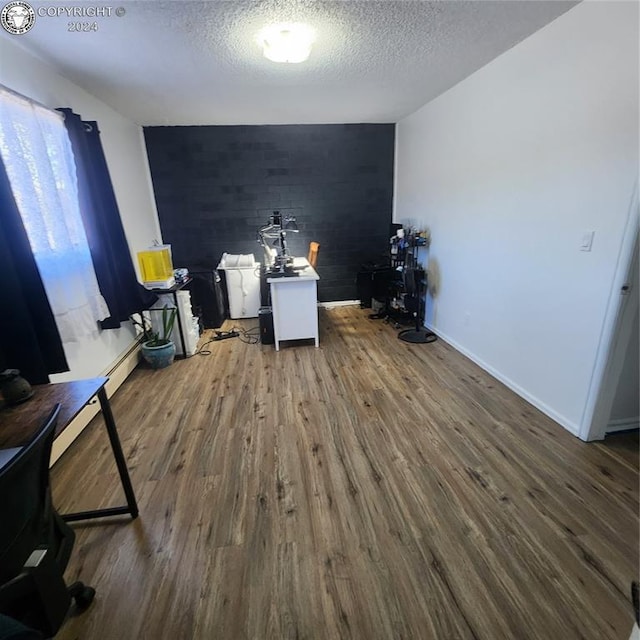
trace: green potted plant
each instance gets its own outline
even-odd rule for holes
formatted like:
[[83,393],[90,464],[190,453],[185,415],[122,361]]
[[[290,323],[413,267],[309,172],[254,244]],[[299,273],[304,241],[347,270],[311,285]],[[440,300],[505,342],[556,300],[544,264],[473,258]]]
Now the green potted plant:
[[154,369],[159,369],[169,366],[173,361],[175,357],[175,345],[171,339],[171,335],[173,330],[177,313],[177,308],[166,305],[162,310],[162,324],[161,331],[155,331],[150,327],[142,316],[140,321],[131,316],[132,322],[142,330],[140,342],[143,357],[148,364]]

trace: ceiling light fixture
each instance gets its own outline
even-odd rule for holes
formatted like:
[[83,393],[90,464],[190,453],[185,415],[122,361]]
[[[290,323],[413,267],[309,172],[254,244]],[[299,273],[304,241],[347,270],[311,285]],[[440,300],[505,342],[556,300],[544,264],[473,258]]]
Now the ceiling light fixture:
[[263,48],[263,54],[266,58],[275,62],[290,63],[300,63],[308,59],[315,36],[314,30],[306,24],[298,23],[283,23],[268,26],[261,30],[258,36],[259,42]]

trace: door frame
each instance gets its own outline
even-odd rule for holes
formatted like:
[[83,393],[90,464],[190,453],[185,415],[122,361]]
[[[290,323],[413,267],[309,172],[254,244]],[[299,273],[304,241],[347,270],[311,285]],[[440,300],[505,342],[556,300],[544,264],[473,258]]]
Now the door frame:
[[[633,329],[634,309],[639,303],[638,255],[639,251],[640,213],[638,198],[638,181],[636,181],[633,192],[606,312],[587,398],[578,435],[584,441],[600,440],[604,439],[614,401],[618,382],[622,369],[627,346]],[[623,286],[631,287],[627,294],[623,294]]]

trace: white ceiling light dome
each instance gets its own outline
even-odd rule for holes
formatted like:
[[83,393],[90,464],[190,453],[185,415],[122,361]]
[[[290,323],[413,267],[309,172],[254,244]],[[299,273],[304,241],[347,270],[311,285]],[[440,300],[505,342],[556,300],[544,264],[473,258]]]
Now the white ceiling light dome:
[[312,45],[315,39],[315,31],[309,26],[303,23],[281,23],[271,25],[261,30],[258,36],[259,43],[263,48],[263,54],[266,58],[275,62],[288,63],[298,63],[306,61],[309,57]]

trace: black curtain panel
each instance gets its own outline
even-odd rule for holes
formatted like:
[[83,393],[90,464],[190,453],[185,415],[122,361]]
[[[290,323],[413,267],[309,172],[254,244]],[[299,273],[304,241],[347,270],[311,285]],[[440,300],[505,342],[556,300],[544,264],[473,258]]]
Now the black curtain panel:
[[49,382],[48,374],[69,370],[58,330],[31,248],[21,217],[14,198],[4,164],[0,161],[0,273],[2,277],[2,311],[0,315],[0,368],[17,368],[30,383],[36,384]]
[[112,315],[100,323],[103,329],[116,328],[133,314],[151,306],[157,298],[138,283],[135,270],[129,250],[100,138],[100,134],[96,121],[85,122],[69,108],[60,108],[65,117],[65,125],[69,135],[76,164],[80,204],[80,209],[99,286]]

